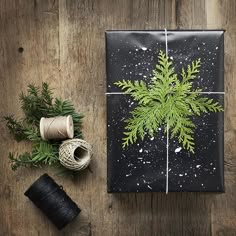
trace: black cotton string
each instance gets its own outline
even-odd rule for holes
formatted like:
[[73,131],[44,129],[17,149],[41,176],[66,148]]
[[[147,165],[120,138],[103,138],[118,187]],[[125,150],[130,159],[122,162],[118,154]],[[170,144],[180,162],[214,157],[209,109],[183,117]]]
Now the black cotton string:
[[41,210],[58,229],[62,229],[64,227],[69,223],[76,217],[77,217],[81,210],[80,210],[76,204],[66,193],[63,189],[63,187],[58,185],[51,177],[46,174],[44,174],[32,184],[29,188],[24,194]]

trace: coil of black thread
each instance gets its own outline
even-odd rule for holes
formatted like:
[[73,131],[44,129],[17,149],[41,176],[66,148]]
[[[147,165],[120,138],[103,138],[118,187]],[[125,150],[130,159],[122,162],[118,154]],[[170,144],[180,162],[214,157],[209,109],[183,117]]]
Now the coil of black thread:
[[81,210],[79,209],[77,205],[66,193],[61,186],[59,186],[48,174],[44,174],[35,181],[28,189],[24,194],[26,196],[46,215],[49,219],[59,230],[63,228],[75,218],[77,217]]

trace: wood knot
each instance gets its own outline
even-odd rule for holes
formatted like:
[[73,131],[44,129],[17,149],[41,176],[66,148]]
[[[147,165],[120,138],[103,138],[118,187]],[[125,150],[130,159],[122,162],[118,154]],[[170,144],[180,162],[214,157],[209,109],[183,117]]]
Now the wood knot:
[[23,47],[19,47],[18,50],[19,53],[23,53],[24,52],[24,48]]

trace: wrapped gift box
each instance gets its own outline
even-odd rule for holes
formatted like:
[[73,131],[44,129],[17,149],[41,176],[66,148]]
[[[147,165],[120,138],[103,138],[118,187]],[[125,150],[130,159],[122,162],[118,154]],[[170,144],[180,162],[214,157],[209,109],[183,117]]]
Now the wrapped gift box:
[[[166,137],[163,126],[153,138],[146,136],[144,140],[140,140],[124,149],[122,147],[122,141],[125,124],[124,120],[130,117],[129,113],[136,104],[128,94],[124,94],[113,82],[124,80],[143,80],[149,83],[152,71],[158,62],[158,52],[166,50],[166,36],[168,44],[168,56],[173,62],[175,69],[179,74],[181,68],[185,67],[194,60],[201,58],[201,66],[200,71],[193,83],[193,88],[200,88],[205,92],[204,97],[212,98],[223,106],[224,100],[224,30],[204,31],[178,31],[168,30],[166,35],[164,29],[159,31],[106,31],[107,94],[107,154],[108,170],[107,174],[108,192],[166,192],[166,160],[167,156]],[[191,192],[224,192],[224,116],[223,112],[204,114],[200,116],[193,117],[193,121],[196,126],[194,137],[195,141],[195,153],[184,150],[175,138],[169,140],[169,169],[168,176],[169,192],[178,192],[182,191]]]

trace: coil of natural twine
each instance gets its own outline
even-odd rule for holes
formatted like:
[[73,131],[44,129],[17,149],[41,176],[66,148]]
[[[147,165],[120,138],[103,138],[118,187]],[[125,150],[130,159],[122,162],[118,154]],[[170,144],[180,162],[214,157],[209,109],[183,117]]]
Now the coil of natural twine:
[[92,156],[92,149],[91,145],[84,140],[80,139],[69,139],[71,140],[67,140],[62,143],[59,149],[59,159],[61,164],[67,168],[75,171],[85,169],[89,164],[91,160]]
[[61,116],[46,118],[42,117],[40,121],[40,132],[42,139],[46,140],[53,139],[60,139],[73,138],[74,136],[74,129],[73,120],[71,115],[67,115],[69,116]]

